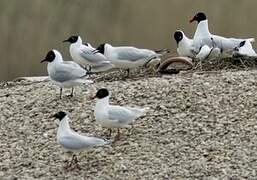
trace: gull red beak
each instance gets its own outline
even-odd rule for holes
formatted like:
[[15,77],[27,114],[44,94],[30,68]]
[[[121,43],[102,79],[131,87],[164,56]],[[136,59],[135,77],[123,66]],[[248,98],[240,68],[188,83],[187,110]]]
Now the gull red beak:
[[191,24],[194,20],[194,18],[191,18],[189,21]]
[[93,100],[97,97],[96,96],[92,96],[88,99]]
[[40,61],[42,63],[47,61],[48,60],[44,59]]

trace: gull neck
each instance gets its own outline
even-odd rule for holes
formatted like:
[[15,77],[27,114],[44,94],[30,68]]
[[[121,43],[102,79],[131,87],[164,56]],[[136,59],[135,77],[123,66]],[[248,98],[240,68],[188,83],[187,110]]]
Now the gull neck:
[[202,21],[198,23],[196,31],[194,36],[201,35],[202,36],[206,35],[210,35],[209,29],[208,26],[208,20],[203,20],[205,21]]
[[68,116],[67,115],[60,121],[59,128],[59,129],[66,130],[70,130],[69,121],[68,120]]
[[109,96],[105,97],[101,99],[98,99],[96,105],[96,106],[109,105]]

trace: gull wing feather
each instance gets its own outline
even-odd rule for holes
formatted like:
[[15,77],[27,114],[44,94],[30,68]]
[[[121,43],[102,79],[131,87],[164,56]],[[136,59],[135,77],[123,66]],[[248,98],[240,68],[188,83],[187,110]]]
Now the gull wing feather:
[[151,56],[155,54],[158,55],[153,51],[145,49],[140,49],[132,47],[120,47],[116,49],[117,57],[117,59],[124,60],[128,60],[135,61],[146,58],[153,57]]
[[92,47],[83,46],[83,47],[84,48],[80,49],[80,53],[79,53],[81,57],[93,64],[99,64],[108,62],[110,63],[104,55],[100,53],[96,53],[92,52],[96,49]]
[[80,135],[76,133],[72,133],[74,134],[71,134],[64,136],[59,139],[59,143],[64,147],[71,150],[78,150],[83,149],[90,148],[94,146],[97,146],[106,144],[109,143],[102,139],[94,137],[88,137]]
[[87,75],[87,71],[79,66],[75,65],[73,65],[65,63],[60,63],[59,65],[54,68],[52,73],[50,73],[51,80],[52,79],[56,81],[61,82],[63,82],[78,79],[83,77]]
[[126,124],[131,122],[135,117],[131,111],[125,108],[118,106],[111,106],[108,111],[108,118],[111,120],[118,121],[119,123]]

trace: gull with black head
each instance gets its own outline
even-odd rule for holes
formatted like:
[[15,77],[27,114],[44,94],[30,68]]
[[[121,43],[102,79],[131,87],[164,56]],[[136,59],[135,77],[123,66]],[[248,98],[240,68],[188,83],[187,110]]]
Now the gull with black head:
[[96,119],[97,122],[102,126],[109,129],[110,131],[110,135],[113,128],[114,128],[118,129],[118,133],[115,139],[118,140],[120,139],[120,133],[119,129],[121,128],[125,128],[130,127],[130,126],[135,120],[136,119],[144,115],[146,111],[149,108],[138,108],[126,107],[115,105],[110,105],[109,102],[109,92],[107,89],[103,88],[98,90],[96,94],[92,99],[97,98],[97,101],[94,110],[94,115]]
[[76,154],[82,151],[90,149],[94,147],[101,146],[105,145],[110,143],[112,141],[107,141],[103,139],[95,137],[92,137],[81,135],[71,129],[69,125],[69,120],[70,120],[68,116],[65,112],[61,111],[57,113],[52,116],[60,120],[59,126],[57,132],[57,141],[62,147],[66,152],[71,152],[73,153],[72,160],[67,164],[66,169],[71,168],[79,168],[78,161]]
[[224,37],[216,35],[214,35],[209,32],[208,21],[206,14],[203,12],[199,12],[190,20],[190,24],[191,23],[195,21],[198,23],[197,28],[194,35],[193,40],[193,45],[199,52],[200,48],[204,45],[208,45],[210,47],[212,46],[212,42],[211,37],[214,40],[218,48],[225,51],[226,50],[232,50],[239,45],[241,41],[248,40],[249,42],[253,42],[255,41],[254,38],[245,39],[229,38]]
[[179,56],[186,57],[194,58],[196,56],[196,52],[194,51],[196,51],[193,45],[193,40],[187,37],[183,31],[179,30],[177,30],[174,34],[174,39],[176,40],[177,46],[177,52]]
[[60,99],[62,96],[62,89],[65,88],[72,88],[72,92],[71,92],[70,96],[73,96],[74,87],[77,86],[84,85],[88,85],[92,83],[93,83],[93,81],[85,79],[85,78],[89,73],[79,65],[76,63],[72,61],[63,61],[62,55],[56,50],[50,50],[47,54],[45,58],[40,62],[48,62],[47,68],[48,74],[52,82],[56,85],[60,87]]
[[233,54],[235,56],[242,56],[253,57],[257,57],[257,55],[255,51],[252,46],[251,42],[250,42],[247,40],[240,42],[239,46],[234,49]]
[[149,62],[154,59],[160,59],[161,56],[169,52],[169,50],[165,49],[163,49],[155,51],[147,49],[142,49],[130,46],[125,46],[115,47],[107,43],[106,43],[99,45],[96,50],[92,51],[96,54],[103,54],[107,59],[111,61],[111,62],[116,68],[125,69],[127,70],[129,77],[129,73],[130,69],[140,67],[145,65]]
[[93,47],[88,43],[82,43],[82,40],[80,36],[72,35],[74,36],[72,36],[62,42],[69,42],[70,44],[69,52],[73,60],[82,66],[90,66],[90,71],[92,67],[92,66],[96,66],[96,70],[97,69],[100,67],[105,71],[113,68],[114,67],[107,59],[103,54],[99,53],[94,53],[95,48]]

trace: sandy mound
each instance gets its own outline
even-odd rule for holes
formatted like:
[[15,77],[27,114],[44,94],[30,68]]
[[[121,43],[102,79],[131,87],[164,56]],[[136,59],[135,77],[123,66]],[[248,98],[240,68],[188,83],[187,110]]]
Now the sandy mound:
[[[120,80],[109,82],[100,81],[94,84],[95,89],[106,87],[112,91],[111,102],[114,104],[150,107],[149,111],[145,117],[138,119],[133,129],[123,129],[121,141],[80,154],[79,158],[82,170],[78,172],[65,172],[63,168],[65,160],[71,157],[63,152],[56,141],[57,125],[49,116],[60,110],[68,111],[72,120],[71,127],[79,132],[100,137],[105,137],[105,130],[95,123],[93,116],[93,107],[96,102],[86,99],[91,94],[83,88],[76,88],[75,98],[64,97],[61,101],[58,97],[59,90],[48,82],[36,83],[31,83],[27,81],[13,82],[0,86],[0,105],[1,109],[0,122],[1,131],[0,148],[1,157],[0,164],[0,177],[7,178],[31,179],[35,178],[48,179],[66,178],[73,179],[161,179],[186,178],[192,179],[211,178],[256,178],[257,162],[257,123],[256,119],[257,113],[257,71],[238,71],[240,72],[198,73],[190,73],[159,77],[129,79],[124,81]],[[65,90],[66,95],[71,91]]]

